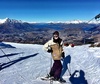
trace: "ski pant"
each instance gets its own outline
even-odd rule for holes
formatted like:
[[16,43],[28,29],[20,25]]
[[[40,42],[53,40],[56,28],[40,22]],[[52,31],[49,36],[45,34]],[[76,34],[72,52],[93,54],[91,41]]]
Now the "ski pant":
[[61,78],[60,77],[61,72],[62,68],[62,65],[60,60],[54,60],[54,62],[50,72],[50,76],[52,76],[57,79]]

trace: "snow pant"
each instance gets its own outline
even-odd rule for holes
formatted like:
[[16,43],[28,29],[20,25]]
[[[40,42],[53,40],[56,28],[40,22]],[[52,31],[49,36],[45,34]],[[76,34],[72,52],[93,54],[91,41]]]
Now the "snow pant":
[[52,76],[57,79],[61,78],[60,77],[60,76],[62,69],[62,65],[60,60],[54,60],[54,62],[50,72],[50,76]]

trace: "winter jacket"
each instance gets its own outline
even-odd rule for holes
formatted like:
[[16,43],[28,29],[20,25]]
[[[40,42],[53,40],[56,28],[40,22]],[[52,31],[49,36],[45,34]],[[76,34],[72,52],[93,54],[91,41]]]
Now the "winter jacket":
[[51,54],[54,61],[55,60],[60,60],[62,56],[63,48],[63,43],[62,39],[60,43],[58,43],[54,42],[52,38],[51,40],[50,40],[46,43],[45,43],[43,47],[44,49],[44,50],[48,51],[49,46],[52,50]]

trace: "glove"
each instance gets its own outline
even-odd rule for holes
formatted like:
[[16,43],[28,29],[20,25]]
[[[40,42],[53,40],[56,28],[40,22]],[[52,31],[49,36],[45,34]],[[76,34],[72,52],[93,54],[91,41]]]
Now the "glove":
[[49,53],[53,52],[52,48],[50,47],[49,46],[47,52]]
[[49,53],[54,52],[51,50],[46,51]]
[[63,51],[62,53],[62,57],[64,60],[65,56],[65,53]]

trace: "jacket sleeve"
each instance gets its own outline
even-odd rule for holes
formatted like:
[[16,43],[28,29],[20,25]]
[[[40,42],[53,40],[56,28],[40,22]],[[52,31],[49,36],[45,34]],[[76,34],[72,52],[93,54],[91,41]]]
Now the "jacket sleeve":
[[62,52],[64,52],[64,48],[63,50],[64,47],[64,44],[62,40],[60,44],[62,47]]
[[50,44],[50,41],[48,41],[48,42],[44,44],[43,49],[46,51],[48,51],[48,48]]

